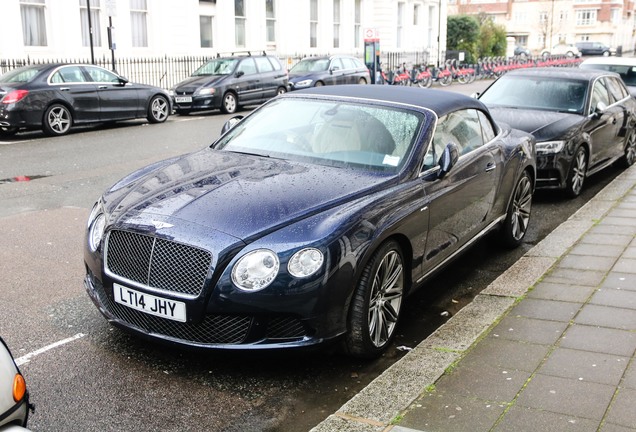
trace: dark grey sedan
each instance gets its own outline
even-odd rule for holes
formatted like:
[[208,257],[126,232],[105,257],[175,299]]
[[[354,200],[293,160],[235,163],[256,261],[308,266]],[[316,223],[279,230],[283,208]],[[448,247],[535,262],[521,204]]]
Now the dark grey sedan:
[[305,58],[291,68],[289,72],[289,84],[291,90],[295,90],[312,87],[318,87],[326,85],[349,84],[366,84],[370,83],[370,72],[366,66],[362,61],[355,57],[344,55],[331,55],[333,56],[315,57],[311,57]]
[[539,68],[513,71],[498,79],[478,97],[486,104],[497,121],[533,134],[537,141],[537,188],[563,188],[568,195],[574,197],[580,195],[585,178],[616,162],[626,167],[631,166],[636,158],[636,101],[630,95],[619,75],[611,72],[576,68]]
[[109,122],[139,118],[147,118],[150,123],[161,123],[167,119],[172,110],[170,97],[166,91],[160,88],[142,84],[131,83],[126,79],[110,71],[94,65],[72,64],[59,64],[55,63],[27,66],[13,70],[0,77],[0,136],[10,136],[22,129],[42,129],[47,135],[58,136],[68,133],[73,125],[100,122]]

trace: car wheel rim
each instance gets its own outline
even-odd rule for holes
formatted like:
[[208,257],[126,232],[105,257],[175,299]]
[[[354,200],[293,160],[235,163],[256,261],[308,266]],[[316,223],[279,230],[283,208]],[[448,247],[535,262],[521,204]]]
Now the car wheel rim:
[[585,151],[582,150],[577,153],[573,168],[572,179],[572,191],[577,194],[579,193],[582,188],[585,176],[586,168],[586,156]]
[[515,240],[520,240],[526,233],[528,226],[530,217],[532,200],[532,190],[530,181],[528,177],[524,176],[520,181],[517,186],[513,200],[512,211],[512,235]]
[[167,105],[166,101],[160,98],[158,98],[153,101],[152,106],[152,112],[155,119],[160,121],[164,119],[167,115]]
[[636,132],[632,132],[629,136],[626,149],[625,150],[625,159],[628,165],[632,165],[634,162],[636,158]]
[[229,95],[225,97],[225,107],[228,112],[234,112],[236,108],[236,103],[235,98],[231,95]]
[[403,292],[403,267],[401,257],[396,251],[392,250],[384,256],[379,266],[373,279],[373,284],[370,298],[368,315],[369,333],[373,345],[378,348],[384,346],[392,335],[398,320]]
[[51,129],[55,132],[59,134],[65,133],[69,129],[70,125],[70,117],[68,111],[62,107],[58,107],[51,110],[48,117],[48,123]]

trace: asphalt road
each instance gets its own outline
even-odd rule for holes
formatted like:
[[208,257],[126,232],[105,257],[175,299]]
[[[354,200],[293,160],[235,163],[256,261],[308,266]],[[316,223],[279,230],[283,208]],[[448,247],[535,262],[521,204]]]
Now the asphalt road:
[[[179,431],[194,430],[255,431],[304,431],[327,417],[382,371],[429,334],[612,179],[619,171],[611,169],[590,179],[582,197],[569,201],[556,194],[536,194],[531,225],[525,243],[515,251],[502,251],[485,239],[427,284],[426,288],[409,297],[396,342],[383,358],[368,363],[346,358],[328,348],[311,353],[209,353],[173,351],[139,340],[109,326],[90,301],[83,288],[82,242],[88,212],[101,191],[125,174],[148,163],[201,148],[216,138],[227,116],[215,113],[186,117],[172,116],[166,124],[149,125],[144,122],[128,122],[107,128],[85,128],[62,138],[47,138],[39,133],[21,134],[0,144],[0,332],[21,363],[36,409],[29,426],[35,431]],[[454,85],[447,89],[470,94],[485,87],[484,81],[464,86]]]

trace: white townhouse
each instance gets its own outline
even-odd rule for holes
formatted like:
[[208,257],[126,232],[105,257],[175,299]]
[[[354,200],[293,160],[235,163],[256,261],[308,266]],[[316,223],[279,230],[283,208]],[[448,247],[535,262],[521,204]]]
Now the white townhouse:
[[[339,53],[363,55],[365,33],[372,31],[379,36],[381,52],[426,52],[432,64],[445,53],[447,0],[1,0],[0,7],[3,23],[0,27],[0,61],[19,58],[44,59],[90,59],[92,53],[97,57],[138,58],[164,56],[208,56],[239,51],[268,51],[282,56]],[[114,51],[110,50],[109,33],[114,43]]]

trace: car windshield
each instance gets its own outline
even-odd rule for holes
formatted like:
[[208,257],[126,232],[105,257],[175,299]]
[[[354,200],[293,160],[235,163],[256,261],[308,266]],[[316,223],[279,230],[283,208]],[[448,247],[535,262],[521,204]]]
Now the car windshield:
[[315,72],[326,71],[329,65],[329,59],[304,59],[295,65],[290,69],[290,73],[307,72]]
[[193,76],[218,75],[228,75],[232,73],[234,69],[238,59],[216,59],[208,62],[196,70],[192,75]]
[[618,73],[621,77],[627,86],[636,86],[636,65],[632,66],[628,65],[621,65],[599,64],[581,64],[580,66],[581,68],[594,69],[608,71]]
[[33,77],[39,73],[41,69],[37,67],[30,67],[28,68],[23,68],[15,69],[6,73],[0,77],[0,82],[5,83],[16,83],[29,82]]
[[219,150],[325,165],[385,172],[397,172],[408,158],[424,119],[424,114],[391,107],[368,104],[344,103],[340,101],[293,98],[281,98],[266,105],[241,121],[212,146]]
[[478,99],[490,106],[504,106],[512,108],[530,109],[577,113],[583,113],[588,88],[587,81],[536,76],[516,76],[507,75],[494,82]]

